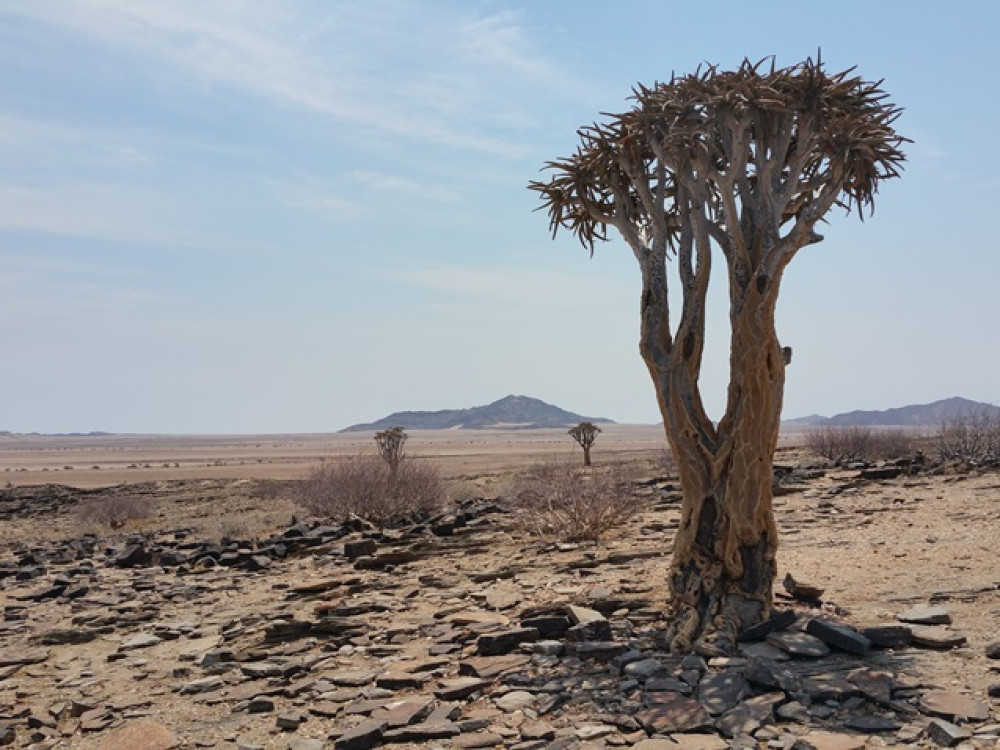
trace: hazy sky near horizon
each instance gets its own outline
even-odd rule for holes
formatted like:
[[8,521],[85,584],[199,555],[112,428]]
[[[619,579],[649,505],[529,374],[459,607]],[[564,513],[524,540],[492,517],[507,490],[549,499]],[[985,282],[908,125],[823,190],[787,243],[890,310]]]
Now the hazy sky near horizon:
[[[897,130],[913,140],[903,178],[883,184],[872,219],[832,217],[822,243],[803,249],[786,273],[778,311],[779,337],[796,351],[786,384],[785,418],[924,403],[955,395],[1000,402],[996,209],[1000,199],[1000,155],[990,144],[999,119],[996,43],[1000,4],[987,0],[960,2],[739,3],[443,0],[33,0],[0,6],[0,430],[235,433],[331,431],[398,411],[469,407],[512,393],[533,396],[573,411],[637,424],[659,421],[655,397],[637,350],[639,277],[635,259],[619,238],[598,247],[593,259],[566,234],[553,241],[535,195],[525,188],[545,161],[574,151],[577,128],[627,106],[631,88],[712,62],[725,67],[774,54],[782,67],[821,52],[830,71],[855,66],[905,109]],[[721,417],[728,375],[725,290],[712,292],[713,315],[702,386],[710,414]]]

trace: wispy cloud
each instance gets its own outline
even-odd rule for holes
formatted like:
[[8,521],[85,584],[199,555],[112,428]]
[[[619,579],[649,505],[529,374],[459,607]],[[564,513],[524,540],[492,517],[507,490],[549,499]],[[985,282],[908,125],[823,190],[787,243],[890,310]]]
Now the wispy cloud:
[[[161,74],[180,73],[191,81],[232,88],[287,107],[314,112],[373,133],[509,157],[524,153],[520,143],[492,129],[497,122],[527,115],[506,97],[495,97],[495,90],[512,90],[518,86],[536,88],[540,78],[552,79],[557,71],[528,43],[512,13],[477,19],[462,11],[449,13],[431,4],[391,1],[323,6],[322,22],[297,14],[284,3],[195,2],[191,0],[161,3],[150,0],[35,0],[3,11],[7,15],[23,15],[129,53],[142,66],[159,69]],[[414,35],[407,18],[421,22],[421,39]],[[384,76],[391,65],[393,76]]]

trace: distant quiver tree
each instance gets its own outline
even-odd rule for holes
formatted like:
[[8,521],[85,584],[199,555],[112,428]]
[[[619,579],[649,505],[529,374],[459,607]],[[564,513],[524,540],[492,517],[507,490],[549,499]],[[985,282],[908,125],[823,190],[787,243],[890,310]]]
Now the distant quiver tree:
[[408,436],[403,428],[397,426],[376,433],[375,438],[380,455],[393,471],[397,469],[404,456],[404,445]]
[[584,466],[591,466],[591,449],[598,435],[601,431],[599,427],[590,422],[582,422],[569,430],[568,433],[582,448],[584,456]]
[[[673,548],[669,637],[673,650],[717,654],[733,652],[738,633],[771,614],[777,535],[772,506],[772,460],[777,441],[785,376],[785,360],[775,329],[775,306],[784,269],[801,248],[822,240],[815,227],[833,207],[870,214],[880,182],[899,175],[906,141],[893,128],[901,109],[888,102],[880,83],[865,82],[851,70],[828,74],[819,58],[784,68],[744,60],[737,70],[727,71],[711,66],[651,87],[636,86],[631,110],[579,130],[580,144],[572,156],[547,163],[549,179],[528,185],[540,194],[552,231],[569,230],[591,253],[612,226],[632,250],[642,271],[640,352],[652,378],[671,451],[676,460],[683,492],[682,517]],[[705,303],[713,261],[721,261],[729,286],[730,376],[725,414],[716,426],[706,414],[699,388],[705,329]],[[668,297],[668,259],[676,272],[676,317],[672,321]]]

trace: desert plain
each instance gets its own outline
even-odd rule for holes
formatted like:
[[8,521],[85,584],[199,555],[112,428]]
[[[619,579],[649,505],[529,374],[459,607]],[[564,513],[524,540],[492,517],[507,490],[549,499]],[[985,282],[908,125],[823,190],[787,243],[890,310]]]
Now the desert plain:
[[[562,430],[411,431],[407,454],[437,466],[448,488],[440,518],[382,531],[309,519],[296,501],[295,485],[320,461],[374,449],[370,433],[246,436],[0,436],[0,596],[0,745],[45,748],[254,748],[358,750],[370,747],[641,748],[727,748],[996,747],[1000,733],[1000,472],[980,469],[831,466],[806,450],[801,432],[784,433],[774,462],[787,469],[774,501],[780,537],[776,607],[797,617],[783,632],[803,636],[813,618],[859,631],[876,626],[913,629],[920,643],[853,651],[835,646],[822,655],[784,650],[779,637],[747,641],[744,653],[730,659],[680,658],[661,647],[671,540],[679,518],[679,492],[665,459],[660,426],[608,425],[594,447],[594,464],[629,463],[647,494],[639,512],[596,544],[561,544],[529,535],[505,506],[518,477],[542,461],[579,461],[581,451]],[[110,530],[81,518],[78,507],[97,498],[128,496],[148,507],[144,516]],[[788,576],[820,593],[791,596],[780,583]]]

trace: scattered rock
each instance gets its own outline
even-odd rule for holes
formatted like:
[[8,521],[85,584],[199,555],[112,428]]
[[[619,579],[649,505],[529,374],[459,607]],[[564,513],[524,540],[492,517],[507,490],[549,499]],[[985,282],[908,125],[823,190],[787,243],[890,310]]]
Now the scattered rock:
[[937,606],[917,606],[900,613],[896,617],[902,622],[923,625],[928,625],[951,624],[952,620],[950,614],[947,609]]

